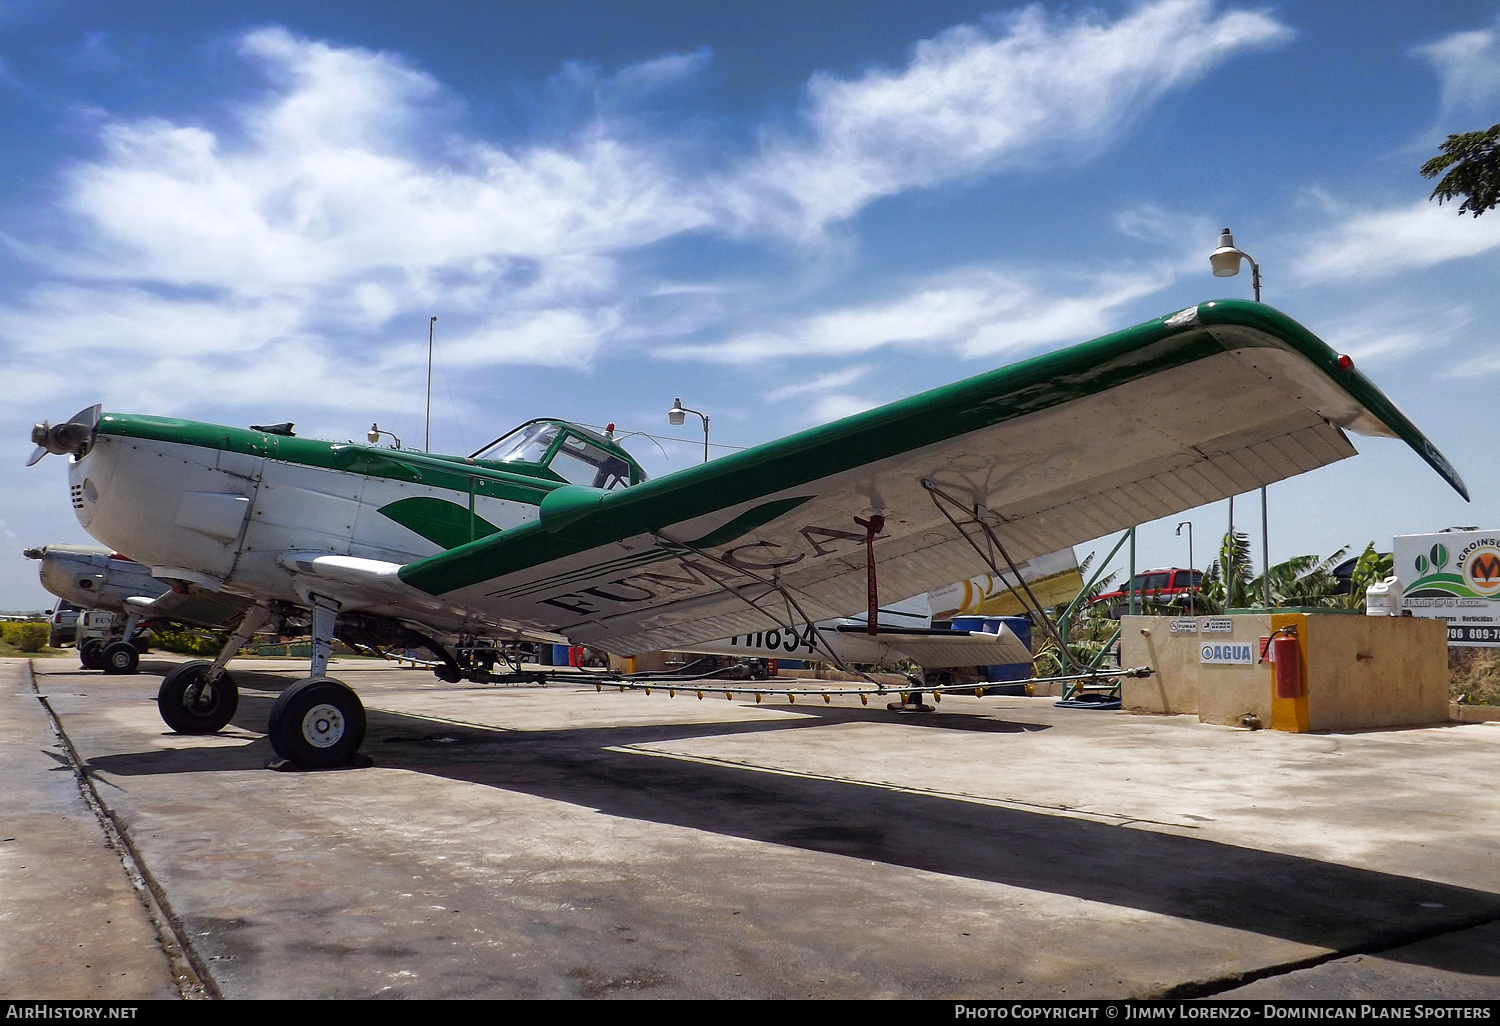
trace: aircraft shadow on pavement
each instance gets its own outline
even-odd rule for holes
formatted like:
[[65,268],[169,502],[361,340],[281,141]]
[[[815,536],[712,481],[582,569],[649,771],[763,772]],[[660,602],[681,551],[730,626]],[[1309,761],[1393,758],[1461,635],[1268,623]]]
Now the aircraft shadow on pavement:
[[[1427,945],[1388,952],[1412,941],[1500,918],[1499,894],[1197,838],[857,783],[664,758],[620,750],[635,745],[877,719],[922,726],[964,715],[906,716],[881,710],[798,706],[796,719],[610,726],[546,731],[502,731],[371,710],[364,750],[378,765],[499,788],[598,810],[603,815],[661,823],[924,871],[1058,894],[1271,936],[1345,953],[1371,951],[1437,968],[1500,977],[1500,967]],[[273,753],[263,738],[248,745],[123,754],[90,760],[86,769],[121,775],[240,770],[264,766]],[[243,695],[235,723],[247,730],[263,731],[271,698]],[[1042,725],[987,721],[993,733],[1019,733]]]

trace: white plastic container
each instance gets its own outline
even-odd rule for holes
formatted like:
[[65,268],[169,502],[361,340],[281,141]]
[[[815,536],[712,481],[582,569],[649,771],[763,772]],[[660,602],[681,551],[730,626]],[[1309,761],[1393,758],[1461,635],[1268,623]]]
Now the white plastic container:
[[1401,616],[1403,591],[1399,578],[1392,576],[1369,586],[1366,591],[1366,614],[1370,616]]

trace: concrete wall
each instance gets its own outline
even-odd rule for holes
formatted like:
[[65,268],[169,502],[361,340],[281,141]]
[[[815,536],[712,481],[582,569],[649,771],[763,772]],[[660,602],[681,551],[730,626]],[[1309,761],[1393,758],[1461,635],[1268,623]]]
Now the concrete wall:
[[[1442,722],[1449,718],[1446,631],[1441,621],[1410,618],[1278,613],[1228,616],[1229,633],[1202,633],[1203,617],[1197,617],[1198,633],[1172,633],[1168,617],[1127,616],[1121,620],[1124,666],[1150,665],[1157,673],[1146,679],[1127,679],[1122,686],[1122,707],[1129,712],[1198,715],[1203,722],[1232,725],[1251,713],[1265,725],[1293,731],[1345,730]],[[1274,699],[1274,665],[1258,661],[1261,640],[1283,625],[1296,626],[1302,655],[1302,694],[1297,699]],[[1250,665],[1202,663],[1199,652],[1204,642],[1252,644],[1257,660]]]
[[1326,616],[1306,616],[1307,652],[1307,729],[1317,731],[1444,722],[1449,718],[1446,626],[1443,621],[1408,617]]
[[1200,663],[1199,646],[1203,640],[1258,644],[1259,638],[1269,633],[1270,615],[1250,614],[1227,618],[1233,627],[1230,633],[1200,634],[1172,634],[1169,627],[1174,618],[1151,616],[1126,616],[1122,618],[1122,658],[1124,667],[1148,665],[1157,671],[1151,678],[1125,680],[1122,684],[1122,708],[1135,713],[1197,714],[1203,722],[1235,724],[1247,713],[1258,716],[1264,724],[1270,724],[1270,678],[1264,665],[1217,665]]

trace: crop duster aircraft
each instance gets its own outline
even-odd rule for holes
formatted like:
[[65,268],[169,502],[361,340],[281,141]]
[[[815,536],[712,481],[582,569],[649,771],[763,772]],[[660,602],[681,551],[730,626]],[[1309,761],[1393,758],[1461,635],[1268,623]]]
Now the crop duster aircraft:
[[540,630],[626,656],[768,629],[794,630],[878,604],[876,587],[895,597],[916,594],[968,577],[1246,491],[1355,455],[1345,431],[1401,439],[1467,500],[1461,477],[1431,442],[1351,363],[1290,318],[1262,304],[1218,300],[648,481],[636,461],[612,439],[562,420],[532,420],[467,458],[294,437],[286,424],[248,429],[88,409],[62,425],[37,425],[34,457],[68,455],[72,505],[86,531],[181,588],[237,596],[251,603],[219,659],[182,664],[163,680],[157,704],[169,727],[186,732],[218,731],[234,712],[238,692],[223,666],[244,639],[275,618],[306,617],[314,640],[310,676],[283,691],[271,710],[268,735],[277,754],[305,768],[343,764],[354,756],[364,736],[364,708],[350,687],[325,675],[332,639],[368,646],[424,645],[439,656],[438,676],[456,680],[479,639],[504,640]]

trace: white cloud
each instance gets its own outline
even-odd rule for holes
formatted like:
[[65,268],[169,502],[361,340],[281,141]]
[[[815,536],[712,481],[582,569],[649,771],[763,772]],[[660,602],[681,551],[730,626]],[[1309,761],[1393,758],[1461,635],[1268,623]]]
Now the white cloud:
[[[697,293],[633,289],[624,255],[685,232],[778,229],[805,235],[883,195],[1046,155],[1060,146],[1085,155],[1106,144],[1157,98],[1244,48],[1285,40],[1291,32],[1267,15],[1241,11],[1217,14],[1210,0],[1156,0],[1112,21],[1095,15],[1052,21],[1034,8],[977,27],[961,26],[917,44],[905,69],[846,80],[815,74],[807,88],[805,141],[778,137],[717,179],[685,171],[690,144],[608,113],[643,95],[689,79],[712,59],[709,51],[669,55],[592,81],[596,110],[559,143],[501,146],[462,131],[462,105],[443,85],[398,55],[314,41],[273,26],[244,35],[238,55],[260,72],[267,86],[214,122],[99,116],[99,154],[64,170],[59,207],[67,232],[5,238],[45,281],[0,303],[0,373],[40,373],[48,358],[86,359],[116,395],[133,382],[161,408],[214,400],[231,373],[246,404],[274,395],[339,410],[386,393],[379,386],[354,387],[342,367],[401,376],[423,360],[409,328],[395,319],[441,312],[444,359],[466,369],[505,363],[586,366],[607,342],[618,346],[711,332],[730,310],[722,283]],[[1110,309],[1157,286],[1161,274],[1097,275],[1058,290],[1028,276],[979,267],[936,278],[889,302],[808,314],[802,321],[702,349],[713,360],[737,360],[767,352],[851,354],[886,345],[942,345],[972,356],[1074,338],[1106,326]],[[270,360],[302,363],[296,382],[285,383],[284,364]]]
[[574,310],[544,310],[484,323],[463,337],[443,345],[444,360],[452,367],[469,368],[505,363],[557,366],[587,366],[597,350],[619,326],[621,318],[618,310],[604,309],[587,313]]
[[1447,261],[1474,256],[1500,247],[1500,219],[1460,217],[1450,208],[1424,199],[1404,206],[1354,213],[1341,223],[1313,236],[1294,265],[1293,276],[1310,282],[1354,278],[1369,278],[1429,267]]
[[819,397],[809,412],[808,420],[809,424],[820,424],[850,416],[875,407],[880,404],[876,401],[841,393],[834,393]]
[[143,289],[124,285],[90,286],[51,283],[32,290],[22,302],[0,308],[0,336],[8,340],[11,352],[44,354],[74,360],[123,355],[139,361],[184,354],[208,356],[243,352],[298,333],[304,300],[297,296],[255,298],[163,296]]
[[[391,318],[440,307],[456,367],[509,363],[584,366],[620,324],[617,253],[705,224],[708,216],[676,178],[665,144],[621,141],[597,118],[565,143],[504,148],[455,132],[460,106],[440,84],[396,55],[321,43],[270,27],[246,34],[238,52],[261,72],[269,86],[214,127],[160,119],[101,119],[99,156],[66,168],[61,184],[67,235],[6,239],[13,251],[51,279],[0,305],[0,377],[36,373],[59,358],[86,359],[114,395],[138,384],[157,409],[212,401],[223,392],[216,383],[234,377],[236,406],[272,397],[337,410],[387,397],[383,387],[351,383],[347,359],[363,371],[403,372],[423,360],[415,345],[392,345]],[[614,96],[639,93],[690,74],[709,60],[706,51],[625,69],[605,84]]]
[[766,397],[769,401],[778,402],[795,396],[822,392],[847,386],[867,374],[871,367],[866,366],[854,366],[819,376],[809,380],[782,387],[771,392]]
[[540,146],[508,151],[472,139],[451,138],[437,158],[427,152],[439,125],[452,120],[439,85],[391,55],[336,48],[269,28],[247,36],[243,50],[279,88],[267,98],[241,108],[237,131],[216,132],[157,119],[112,123],[103,130],[104,158],[72,170],[68,206],[85,228],[78,248],[53,260],[58,269],[78,276],[137,279],[255,291],[292,284],[336,287],[376,272],[405,275],[413,293],[422,293],[422,274],[439,269],[461,277],[490,277],[509,259],[542,259],[642,245],[707,222],[652,151],[587,132],[570,151]]
[[1351,317],[1335,317],[1324,337],[1330,346],[1354,359],[1357,365],[1391,362],[1431,350],[1451,345],[1456,335],[1476,318],[1474,311],[1467,306],[1442,306],[1438,297],[1425,301],[1408,296],[1394,296]]
[[1020,273],[993,267],[971,267],[922,282],[897,299],[815,313],[775,329],[747,332],[717,343],[665,346],[658,353],[671,357],[691,357],[729,363],[753,362],[767,357],[853,355],[889,346],[948,349],[972,359],[1075,340],[1108,331],[1118,307],[1166,287],[1176,275],[1172,268],[1165,266],[1131,273],[1107,272],[1092,275]]
[[806,139],[772,138],[762,157],[743,170],[726,188],[726,201],[740,221],[804,235],[848,217],[876,198],[962,176],[1044,158],[1059,151],[1086,157],[1095,154],[1169,90],[1196,81],[1213,66],[1239,51],[1287,41],[1293,32],[1265,13],[1238,11],[1216,14],[1211,0],[1157,0],[1111,22],[1091,13],[1068,20],[1050,19],[1037,5],[979,26],[958,26],[915,46],[908,65],[899,71],[873,70],[854,80],[819,73],[809,81],[804,109]]
[[1468,113],[1487,108],[1496,97],[1500,97],[1500,28],[1493,27],[1488,29],[1453,33],[1435,42],[1415,49],[1414,53],[1430,62],[1439,76],[1442,90],[1442,107],[1444,114]]

